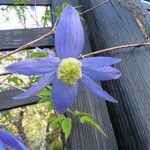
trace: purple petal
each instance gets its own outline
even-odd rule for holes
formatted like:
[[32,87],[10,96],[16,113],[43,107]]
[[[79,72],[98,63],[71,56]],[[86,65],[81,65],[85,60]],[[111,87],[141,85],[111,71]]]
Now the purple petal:
[[96,69],[100,67],[103,67],[112,65],[117,63],[121,61],[121,59],[109,57],[88,57],[90,58],[85,58],[81,60],[82,64],[84,68],[87,67],[96,68]]
[[26,91],[23,93],[22,93],[19,95],[13,98],[14,99],[22,99],[27,98],[36,94],[51,83],[54,79],[55,78],[55,74],[56,72],[55,71],[53,72],[52,73],[45,76],[46,77],[41,78],[39,82],[31,87]]
[[56,57],[56,53],[52,50],[48,50],[50,51],[48,53],[50,58],[53,57],[51,58]]
[[49,53],[50,49],[48,48],[43,48],[43,52],[44,51],[47,53]]
[[47,53],[51,50],[48,48],[44,48],[42,49],[38,47],[37,47],[32,51],[37,52],[45,52]]
[[52,97],[54,104],[55,108],[57,112],[62,114],[63,113],[71,106],[75,99],[77,94],[78,87],[77,83],[76,85],[70,85],[64,84],[61,80],[57,80],[54,84],[52,88]]
[[78,57],[81,53],[84,47],[84,33],[83,28],[81,23],[79,14],[76,9],[69,5],[67,5],[63,11],[60,18],[57,28],[57,30],[55,36],[55,44],[56,52],[59,58],[76,57]]
[[2,51],[1,53],[4,55],[5,55],[9,52],[7,51]]
[[93,81],[87,76],[83,74],[83,76],[81,80],[81,83],[90,91],[97,96],[102,98],[106,100],[111,102],[115,102],[115,103],[118,101],[111,96],[105,91],[97,84]]
[[0,124],[0,129],[7,127],[9,124]]
[[117,79],[122,75],[120,71],[119,70],[114,68],[110,66],[104,67],[99,67],[96,69],[92,67],[88,66],[90,67],[87,66],[85,70],[85,68],[82,69],[83,74],[87,75],[88,76],[93,79],[98,80],[108,80]]
[[56,70],[57,67],[59,63],[59,60],[58,59],[48,58],[50,57],[46,57],[44,58],[35,58],[27,60],[14,63],[7,67],[5,68],[11,73],[16,73],[25,75],[29,76],[34,75],[40,75],[49,73],[55,70]]
[[9,133],[5,131],[1,130],[0,131],[0,138],[1,142],[11,147],[12,148],[14,148],[18,150],[29,150],[26,146],[22,145],[24,144],[20,142],[16,137]]
[[0,141],[0,150],[6,150],[1,140]]
[[[6,51],[5,51],[0,52],[4,55],[5,55],[11,52],[12,51],[8,50]],[[23,55],[23,54],[20,50],[18,53],[19,55]]]
[[36,48],[32,50],[35,52],[42,52],[44,50],[38,47],[34,47]]
[[36,6],[30,6],[30,7],[33,12],[34,10],[35,12]]

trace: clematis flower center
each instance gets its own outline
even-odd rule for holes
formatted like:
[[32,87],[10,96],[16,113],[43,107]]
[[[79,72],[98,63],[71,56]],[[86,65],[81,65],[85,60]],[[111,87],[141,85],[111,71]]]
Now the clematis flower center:
[[81,68],[82,64],[81,63],[78,59],[72,58],[64,58],[66,59],[62,59],[60,65],[59,63],[57,74],[57,78],[61,80],[65,83],[69,85],[73,85],[76,84],[77,80],[79,80],[82,76],[82,72]]

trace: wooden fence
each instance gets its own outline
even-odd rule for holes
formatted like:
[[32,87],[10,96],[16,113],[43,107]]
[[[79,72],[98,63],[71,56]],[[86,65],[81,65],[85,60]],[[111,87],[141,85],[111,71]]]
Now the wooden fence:
[[[86,125],[82,125],[78,122],[74,122],[71,135],[65,146],[65,150],[118,150],[116,149],[125,150],[150,150],[150,101],[150,59],[149,55],[150,53],[149,48],[140,48],[136,49],[126,48],[128,49],[119,50],[114,52],[110,52],[104,55],[121,58],[122,62],[116,66],[122,71],[123,75],[120,79],[115,81],[103,82],[102,85],[108,92],[119,100],[118,104],[107,103],[92,95],[85,89],[81,86],[80,88],[77,100],[72,107],[72,109],[77,109],[91,113],[97,117],[98,123],[102,125],[109,138],[109,140],[97,133],[98,132]],[[83,16],[85,20],[83,24],[86,36],[86,42],[84,50],[84,54],[101,49],[124,44],[147,42],[149,41],[149,25],[146,18],[147,14],[143,10],[141,2],[137,0],[125,0],[127,1],[119,0],[112,0],[112,1],[92,11],[87,13]],[[29,29],[25,30],[5,31],[0,31],[0,43],[3,43],[2,36],[9,32],[8,36],[11,37],[10,42],[4,42],[4,44],[0,45],[0,51],[3,50],[14,49],[28,42],[37,38],[50,30],[48,27],[43,29]],[[15,89],[0,93],[0,110],[8,109],[36,103],[39,100],[36,96],[31,98],[17,101],[12,100],[12,96],[21,91]],[[37,1],[39,5],[51,5],[52,9],[66,1],[74,6],[82,6],[80,10],[85,10],[104,0],[53,0],[55,1],[48,0]],[[53,39],[50,37],[34,46],[48,47],[47,46],[53,47]],[[22,37],[21,42],[13,45],[13,40],[20,37]],[[13,3],[13,1],[8,1],[2,0],[0,4],[5,4],[9,5]],[[35,5],[31,1],[28,5]],[[18,36],[13,33],[18,32]],[[23,37],[22,34],[24,35],[29,38]],[[9,39],[4,36],[3,39]]]

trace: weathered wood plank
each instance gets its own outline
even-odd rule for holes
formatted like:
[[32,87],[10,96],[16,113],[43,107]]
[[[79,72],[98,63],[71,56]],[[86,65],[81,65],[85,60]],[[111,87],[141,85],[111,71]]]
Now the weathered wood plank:
[[[0,33],[0,51],[5,50],[12,50],[17,48],[29,42],[31,42],[31,41],[36,39],[47,33],[52,29],[50,28],[35,28],[31,29],[23,29],[7,30],[1,30]],[[41,47],[53,47],[53,36],[49,36],[48,38],[44,39],[41,41],[33,45],[31,48],[38,46]]]
[[38,96],[34,96],[26,99],[17,100],[13,100],[12,97],[13,97],[23,92],[17,89],[11,89],[13,90],[9,90],[2,92],[0,92],[0,111],[2,111],[10,109],[19,107],[24,106],[25,106],[37,103],[40,99]]
[[[72,132],[70,137],[65,147],[66,150],[117,150],[118,148],[114,134],[110,121],[106,105],[105,101],[103,101],[99,98],[96,97],[92,95],[85,89],[81,86],[80,86],[78,95],[77,100],[74,104],[72,108],[74,110],[78,110],[87,112],[91,113],[96,116],[98,124],[101,124],[109,138],[109,140],[103,136],[101,135],[95,130],[87,125],[80,125],[82,124],[77,121],[74,121],[73,126]],[[91,48],[89,42],[88,35],[86,27],[86,24],[84,24],[84,27],[86,35],[86,44],[84,49],[84,53],[88,53],[91,52]],[[71,0],[73,1],[68,0],[69,4],[71,4],[74,6],[78,6],[80,5],[77,0]],[[62,2],[67,1],[65,0],[63,1],[53,1],[52,6],[53,7],[58,6],[56,5],[61,5]]]
[[[119,149],[124,150],[149,150],[150,148],[150,100],[149,102],[150,96],[150,58],[150,53],[149,48],[141,48],[137,49],[126,49],[108,53],[106,54],[111,56],[121,58],[122,62],[116,66],[122,71],[123,75],[119,80],[111,82],[106,82],[103,84],[106,89],[119,100],[117,105],[108,104],[109,112],[115,133],[118,143]],[[90,35],[91,43],[92,47],[95,51],[99,49],[125,44],[146,42],[146,40],[135,20],[131,15],[129,10],[120,5],[116,0],[114,0],[110,3],[85,15],[86,20],[90,31]],[[88,8],[99,2],[101,2],[104,0],[81,0],[84,5],[84,9]]]
[[140,2],[142,1],[136,0],[129,0],[123,1],[125,0],[120,0],[119,3],[129,11],[132,16],[134,16],[135,19],[138,25],[141,29],[142,32],[149,42],[150,40],[150,29],[149,31],[150,26],[150,22],[149,17],[150,19],[150,14],[144,6],[144,3]]
[[[52,0],[35,0],[37,1],[33,0],[28,1],[30,2],[26,2],[23,4],[33,6],[36,4],[36,6],[50,6],[52,2]],[[15,4],[16,0],[0,0],[0,5],[11,5]]]

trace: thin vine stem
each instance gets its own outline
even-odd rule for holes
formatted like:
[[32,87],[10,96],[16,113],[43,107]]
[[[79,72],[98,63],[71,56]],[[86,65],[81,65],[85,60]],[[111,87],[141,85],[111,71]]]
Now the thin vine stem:
[[[84,55],[80,55],[79,59],[84,59],[82,58],[93,56],[107,52],[121,49],[130,48],[135,48],[146,47],[150,47],[150,43],[138,43],[134,44],[130,44],[118,46],[104,49],[98,50],[99,51],[89,53]],[[11,74],[12,73],[1,73],[0,76],[3,76]]]
[[99,3],[92,7],[80,13],[80,15],[82,15],[95,9],[109,2],[111,2],[111,0],[107,0],[101,3]]
[[[8,83],[2,82],[0,80],[0,84],[1,84],[14,88],[18,89],[25,92],[26,90],[16,86],[12,85]],[[37,95],[40,99],[42,97],[36,94],[36,97]]]
[[118,46],[104,49],[96,51],[97,52],[93,52],[83,55],[81,55],[83,56],[78,58],[81,59],[83,58],[81,57],[88,57],[93,56],[99,54],[101,54],[107,52],[121,49],[130,48],[135,48],[146,47],[150,47],[150,43],[138,43],[136,44],[130,44]]

